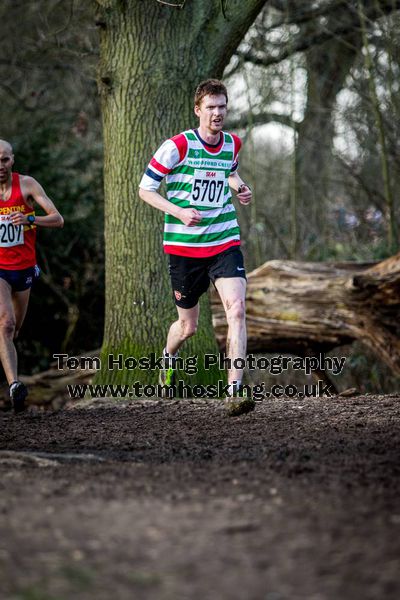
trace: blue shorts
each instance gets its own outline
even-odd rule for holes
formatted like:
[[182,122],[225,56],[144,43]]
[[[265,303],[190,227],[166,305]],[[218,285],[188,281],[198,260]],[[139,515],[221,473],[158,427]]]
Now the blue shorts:
[[11,287],[13,291],[23,291],[30,288],[35,280],[39,277],[40,273],[40,268],[36,265],[27,269],[17,270],[12,270],[0,269],[0,278],[5,280]]

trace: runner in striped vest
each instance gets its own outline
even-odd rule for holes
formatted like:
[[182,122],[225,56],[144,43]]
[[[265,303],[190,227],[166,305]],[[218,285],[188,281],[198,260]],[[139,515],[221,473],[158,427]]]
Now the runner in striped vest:
[[[233,245],[240,245],[240,235],[235,209],[231,201],[231,196],[228,179],[237,168],[236,157],[241,144],[239,137],[223,132],[216,148],[211,147],[202,141],[197,130],[186,131],[163,144],[151,161],[141,182],[141,187],[148,189],[155,189],[166,175],[167,196],[169,201],[179,208],[189,208],[194,207],[200,212],[201,222],[196,226],[188,226],[171,214],[165,214],[164,241],[164,249],[169,254],[196,257],[203,257],[215,255]],[[179,162],[174,166],[177,157]]]
[[[164,250],[169,256],[171,280],[179,319],[171,325],[164,350],[165,366],[160,375],[160,383],[171,386],[175,383],[174,360],[182,343],[196,332],[199,314],[199,298],[208,288],[211,280],[214,284],[224,305],[228,323],[227,354],[233,365],[228,371],[228,394],[230,398],[242,395],[242,381],[243,369],[234,367],[235,359],[245,358],[246,350],[245,302],[246,280],[242,254],[240,248],[240,232],[230,190],[234,190],[240,203],[247,205],[252,199],[251,189],[242,181],[237,171],[238,165],[237,157],[241,146],[240,138],[222,130],[227,108],[228,95],[225,87],[219,80],[207,80],[198,86],[195,96],[195,113],[199,120],[199,129],[186,131],[165,141],[153,156],[141,180],[139,192],[141,198],[152,206],[165,212],[164,241]],[[240,414],[254,409],[254,400],[250,398],[229,401],[229,414]],[[167,185],[167,200],[157,192],[164,177]]]

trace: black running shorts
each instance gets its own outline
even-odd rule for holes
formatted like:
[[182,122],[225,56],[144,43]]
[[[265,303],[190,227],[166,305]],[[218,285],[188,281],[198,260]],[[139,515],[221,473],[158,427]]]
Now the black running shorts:
[[221,253],[211,257],[203,258],[196,258],[173,255],[169,255],[169,270],[173,292],[174,299],[177,306],[188,309],[194,307],[198,303],[200,296],[208,290],[210,281],[214,282],[220,277],[229,278],[238,277],[246,279],[243,257],[241,250],[237,245],[229,248]]
[[30,267],[26,269],[18,270],[12,270],[0,269],[0,278],[5,280],[11,287],[13,291],[23,291],[31,287],[36,279],[40,276],[40,269],[36,264],[34,267]]

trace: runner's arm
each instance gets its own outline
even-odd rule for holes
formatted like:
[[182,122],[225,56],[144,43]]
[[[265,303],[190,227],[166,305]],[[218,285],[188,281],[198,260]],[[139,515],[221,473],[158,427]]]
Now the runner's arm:
[[[250,188],[244,182],[237,171],[236,171],[230,175],[228,179],[229,186],[236,192],[240,203],[246,205],[250,203],[252,199],[252,192]],[[240,189],[244,190],[238,193],[239,188]]]
[[[44,216],[35,216],[35,224],[41,227],[56,228],[61,228],[64,224],[64,220],[54,204],[47,195],[41,185],[33,178],[25,175],[21,180],[21,190],[25,198],[32,198],[45,211],[46,215]],[[11,214],[11,219],[14,225],[25,225],[29,224],[27,216],[19,212]]]
[[181,134],[165,141],[156,152],[149,164],[139,184],[139,194],[140,198],[152,206],[180,220],[184,225],[189,226],[198,224],[201,220],[200,212],[193,208],[180,208],[159,194],[158,190],[161,183],[165,176],[169,174],[180,161],[186,152],[186,138]]
[[144,189],[140,187],[139,190],[139,194],[140,198],[152,206],[166,213],[170,214],[181,221],[187,226],[195,225],[199,223],[201,219],[199,212],[195,209],[188,208],[184,209],[176,206],[171,202],[162,197],[158,192]]

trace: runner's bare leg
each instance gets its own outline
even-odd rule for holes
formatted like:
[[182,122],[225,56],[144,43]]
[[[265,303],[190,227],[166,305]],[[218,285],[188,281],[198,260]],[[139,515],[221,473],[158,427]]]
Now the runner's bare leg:
[[0,279],[0,359],[9,385],[13,382],[17,380],[17,355],[13,340],[15,332],[15,326],[16,322],[12,299],[12,292],[11,287],[4,279]]
[[[215,281],[215,285],[219,294],[225,310],[228,326],[228,331],[226,345],[226,355],[232,361],[236,358],[246,358],[246,352],[247,342],[245,306],[246,282],[245,278],[219,278]],[[237,381],[242,381],[243,375],[243,369],[232,368],[228,370],[228,384]]]
[[184,342],[187,339],[196,333],[197,329],[199,314],[199,303],[191,309],[185,309],[177,306],[178,316],[178,320],[171,324],[167,339],[166,349],[168,353],[173,355],[177,353],[177,352]]
[[14,309],[15,318],[16,322],[15,327],[14,340],[18,337],[19,332],[21,328],[26,315],[30,296],[31,288],[25,289],[27,290],[13,292],[12,296],[12,300]]

